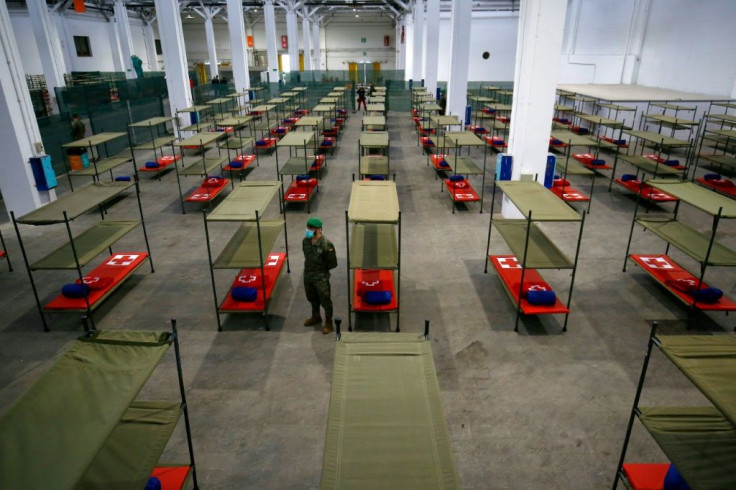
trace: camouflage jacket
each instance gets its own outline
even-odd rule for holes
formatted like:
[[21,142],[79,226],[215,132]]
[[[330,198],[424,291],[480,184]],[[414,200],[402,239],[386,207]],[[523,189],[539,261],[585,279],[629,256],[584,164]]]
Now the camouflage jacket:
[[302,244],[305,259],[304,271],[305,277],[320,277],[329,276],[329,270],[334,269],[337,265],[337,259],[334,245],[326,237],[322,236],[316,243],[312,243],[312,239],[304,237]]

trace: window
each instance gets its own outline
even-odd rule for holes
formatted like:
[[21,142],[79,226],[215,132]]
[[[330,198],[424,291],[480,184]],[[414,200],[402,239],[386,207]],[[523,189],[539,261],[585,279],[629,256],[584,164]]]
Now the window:
[[92,56],[89,38],[88,36],[74,36],[74,41],[76,52],[78,57],[90,57]]
[[156,54],[158,55],[162,55],[162,48],[160,39],[155,39],[155,46]]

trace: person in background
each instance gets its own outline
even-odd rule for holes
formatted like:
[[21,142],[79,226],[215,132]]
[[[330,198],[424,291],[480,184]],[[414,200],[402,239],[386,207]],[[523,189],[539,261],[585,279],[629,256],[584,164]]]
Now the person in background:
[[372,98],[375,92],[375,86],[373,82],[372,81],[369,85],[369,91],[368,96]]
[[71,129],[70,134],[73,141],[81,139],[85,137],[86,130],[86,126],[80,119],[78,113],[72,113],[71,118]]
[[326,335],[333,330],[333,307],[331,299],[330,280],[330,270],[337,267],[337,259],[334,246],[322,233],[322,221],[318,218],[314,217],[307,220],[307,227],[302,246],[305,259],[304,272],[304,285],[306,296],[311,305],[312,311],[311,317],[304,321],[304,326],[308,327],[322,324],[320,313],[320,305],[325,311],[325,322],[321,332]]
[[357,106],[357,110],[360,110],[361,104],[362,103],[364,110],[367,110],[366,101],[366,92],[364,87],[360,86],[357,91],[357,96],[358,96],[357,100],[358,104]]
[[215,75],[212,80],[211,83],[214,84],[219,84],[221,83],[219,75]]
[[447,100],[446,97],[446,91],[442,91],[440,99],[438,104],[440,107],[439,115],[445,115],[446,111]]

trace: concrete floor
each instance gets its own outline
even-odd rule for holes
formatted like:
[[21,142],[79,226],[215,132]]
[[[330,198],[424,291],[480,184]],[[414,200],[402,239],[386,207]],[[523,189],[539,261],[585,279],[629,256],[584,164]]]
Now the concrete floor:
[[[418,147],[408,113],[390,113],[391,155],[403,218],[401,286],[401,331],[420,332],[427,319],[457,469],[463,487],[500,489],[607,488],[612,482],[647,341],[649,319],[662,320],[662,332],[683,333],[687,314],[682,305],[632,264],[624,274],[622,267],[635,199],[616,187],[609,193],[607,177],[597,179],[594,200],[585,228],[567,333],[561,334],[562,316],[523,319],[519,334],[513,331],[515,310],[493,272],[483,273],[492,184],[487,181],[484,213],[474,203],[452,214],[450,201]],[[95,313],[98,329],[167,329],[170,317],[178,320],[198,475],[203,489],[317,488],[320,478],[335,338],[301,325],[310,311],[301,286],[303,263],[299,245],[308,215],[302,206],[289,205],[287,214],[292,273],[284,275],[275,294],[270,331],[264,331],[259,316],[224,316],[224,332],[217,332],[201,214],[192,206],[182,215],[173,172],[160,181],[142,175],[142,199],[156,272],[144,267]],[[2,323],[0,334],[0,413],[4,412],[82,331],[76,316],[51,315],[51,333],[43,333],[13,229],[5,222],[2,227],[16,271],[0,271]],[[340,263],[331,280],[336,314],[346,319],[345,217],[352,173],[356,172],[360,114],[350,114],[310,213],[323,219],[325,234],[335,243]],[[705,403],[695,388],[659,354],[653,355],[642,404]],[[21,227],[26,245],[36,259],[65,240],[63,226]],[[142,391],[143,399],[177,397],[176,376],[172,352]],[[667,461],[639,424],[634,426],[628,461]],[[41,297],[48,299],[75,275],[68,272],[37,272]],[[572,256],[576,243],[576,226],[543,226],[558,245]],[[733,329],[734,320],[721,314],[695,317],[697,330],[723,332]],[[640,230],[635,231],[632,252],[664,253],[664,242]],[[358,317],[358,329],[386,331],[395,326],[395,314]],[[187,461],[182,423],[164,454],[163,461]],[[735,297],[733,271],[715,267],[705,276],[729,295]],[[275,159],[270,155],[248,175],[248,180],[272,180],[276,178]],[[212,244],[216,254],[237,227],[232,224],[212,225]],[[110,208],[110,217],[136,217],[136,200],[130,195]],[[551,271],[544,276],[564,299],[569,285],[569,271]],[[116,251],[143,251],[142,234],[137,229],[118,243]],[[682,206],[681,219],[707,230],[710,220],[688,206]],[[722,243],[734,246],[734,224],[724,222],[718,237]],[[219,296],[223,296],[235,272],[217,272]],[[98,218],[90,213],[72,225],[79,232]],[[490,248],[493,253],[509,252],[496,232]],[[674,250],[671,255],[691,270],[698,270],[684,255]],[[584,177],[570,178],[584,191],[590,184]],[[185,190],[193,187],[197,179],[183,180]],[[672,210],[670,204],[652,210]]]

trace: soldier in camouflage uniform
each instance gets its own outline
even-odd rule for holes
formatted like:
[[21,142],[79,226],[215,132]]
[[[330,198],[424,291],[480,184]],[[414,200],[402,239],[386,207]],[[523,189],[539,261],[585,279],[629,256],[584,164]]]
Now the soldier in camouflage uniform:
[[322,221],[318,218],[310,218],[307,222],[307,229],[302,245],[305,258],[304,277],[304,284],[306,296],[312,307],[312,316],[303,322],[305,326],[311,326],[323,324],[320,314],[320,305],[325,309],[325,322],[322,330],[322,334],[329,334],[333,327],[333,309],[330,288],[330,270],[338,266],[334,245],[322,233]]

